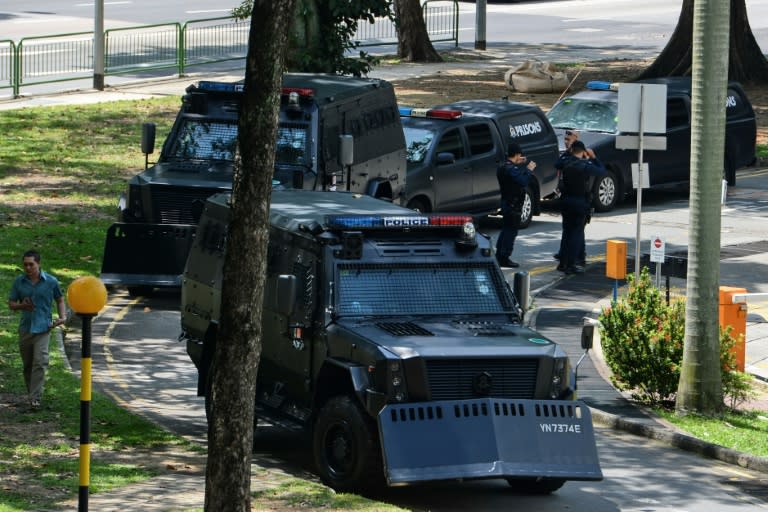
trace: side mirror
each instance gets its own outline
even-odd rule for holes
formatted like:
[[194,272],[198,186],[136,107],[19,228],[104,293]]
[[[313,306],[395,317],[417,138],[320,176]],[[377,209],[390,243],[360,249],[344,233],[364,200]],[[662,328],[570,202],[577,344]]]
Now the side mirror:
[[344,167],[352,165],[354,162],[354,139],[353,135],[343,134],[339,136],[339,164]]
[[437,154],[437,165],[444,165],[451,164],[455,163],[455,157],[453,153],[447,152],[442,152]]
[[145,169],[149,167],[148,158],[149,154],[154,153],[154,148],[156,136],[156,125],[153,123],[142,123],[141,146],[141,150],[145,157]]
[[285,316],[288,317],[294,315],[297,296],[297,280],[295,275],[279,275],[277,278],[276,295],[275,299],[277,312]]
[[154,148],[156,136],[156,127],[155,123],[143,123],[142,126],[141,145],[141,149],[142,153],[146,155],[154,153]]
[[526,272],[522,271],[514,273],[513,282],[513,292],[524,315],[528,308],[530,299],[530,275]]
[[593,341],[595,326],[594,324],[587,324],[582,327],[581,338],[581,348],[586,351],[593,349]]

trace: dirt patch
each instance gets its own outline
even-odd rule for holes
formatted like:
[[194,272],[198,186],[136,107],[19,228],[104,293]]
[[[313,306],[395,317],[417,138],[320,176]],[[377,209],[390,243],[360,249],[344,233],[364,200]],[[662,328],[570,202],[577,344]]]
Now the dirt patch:
[[[512,101],[537,104],[547,112],[562,94],[533,94],[516,92],[508,89],[504,82],[504,73],[507,69],[495,67],[489,64],[488,69],[469,72],[451,71],[432,76],[392,81],[400,104],[417,107],[427,107],[443,103],[469,99],[498,99],[506,97]],[[564,68],[572,82],[569,92],[574,92],[584,89],[589,80],[601,80],[613,82],[624,82],[633,80],[650,64],[650,60],[618,60],[616,61],[600,61]],[[756,112],[758,132],[757,139],[758,144],[768,144],[768,86],[746,86],[745,90]]]

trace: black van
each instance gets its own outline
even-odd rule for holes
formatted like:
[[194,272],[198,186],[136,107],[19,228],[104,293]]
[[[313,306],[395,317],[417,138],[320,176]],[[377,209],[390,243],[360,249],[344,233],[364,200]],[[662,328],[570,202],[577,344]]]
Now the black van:
[[[597,211],[610,211],[632,188],[631,163],[638,163],[638,151],[616,149],[616,137],[618,133],[618,84],[609,84],[605,82],[589,82],[586,90],[565,98],[557,103],[546,115],[559,137],[561,148],[564,148],[563,138],[566,130],[573,129],[578,130],[582,141],[596,152],[597,156],[607,167],[609,174],[595,185],[594,206]],[[666,127],[667,150],[644,151],[643,161],[649,164],[650,187],[675,186],[688,183],[690,171],[691,111],[691,77],[672,77],[644,80],[638,83],[667,85]],[[756,122],[754,110],[741,85],[735,82],[729,82],[726,99],[726,138],[723,176],[732,187],[736,181],[736,169],[753,164],[755,160]]]

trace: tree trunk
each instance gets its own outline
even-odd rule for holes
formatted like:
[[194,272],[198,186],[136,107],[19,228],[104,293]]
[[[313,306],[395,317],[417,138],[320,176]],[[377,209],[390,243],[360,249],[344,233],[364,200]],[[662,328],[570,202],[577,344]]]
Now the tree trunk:
[[260,15],[252,16],[245,76],[245,87],[239,122],[239,158],[235,165],[232,199],[232,220],[229,226],[222,287],[221,317],[212,371],[211,399],[213,406],[209,427],[206,478],[205,510],[250,512],[251,459],[256,379],[261,350],[261,316],[267,254],[269,210],[281,85],[289,27],[294,14],[293,1],[255,0],[254,11]]
[[722,410],[723,406],[720,360],[718,308],[720,236],[721,222],[719,204],[723,168],[725,133],[725,103],[727,80],[729,28],[728,24],[729,0],[696,0],[693,29],[693,45],[691,172],[689,227],[690,238],[688,258],[687,297],[684,352],[676,403],[678,413],[695,412],[712,415]]
[[[745,83],[768,83],[768,63],[756,41],[749,24],[745,0],[729,0],[731,5],[729,34],[730,42],[728,72],[729,79]],[[653,63],[638,78],[651,78],[669,76],[682,76],[691,74],[694,7],[694,0],[683,0],[681,12],[676,28],[665,47]]]
[[394,0],[398,40],[398,56],[405,60],[415,62],[442,62],[442,58],[437,52],[430,41],[419,0]]

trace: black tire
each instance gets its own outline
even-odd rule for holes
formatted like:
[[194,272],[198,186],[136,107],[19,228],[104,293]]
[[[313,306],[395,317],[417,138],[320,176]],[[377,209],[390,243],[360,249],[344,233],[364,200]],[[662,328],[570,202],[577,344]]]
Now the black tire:
[[373,421],[351,396],[342,395],[331,398],[320,411],[314,425],[313,440],[313,449],[315,464],[322,482],[338,491],[376,490],[383,487],[383,465],[376,427]]
[[407,207],[412,210],[422,213],[429,213],[430,211],[428,204],[424,200],[420,199],[413,199],[408,202]]
[[607,174],[596,181],[593,192],[593,205],[596,212],[607,212],[613,210],[623,194],[621,186],[616,177],[616,175],[612,170],[608,170]]
[[523,202],[521,213],[521,218],[519,228],[522,229],[527,228],[530,224],[532,220],[534,209],[534,201],[532,192],[529,186],[525,191],[525,196]]
[[531,494],[542,495],[549,494],[558,490],[564,485],[566,481],[562,479],[530,478],[506,478],[507,482],[514,491],[523,494]]

